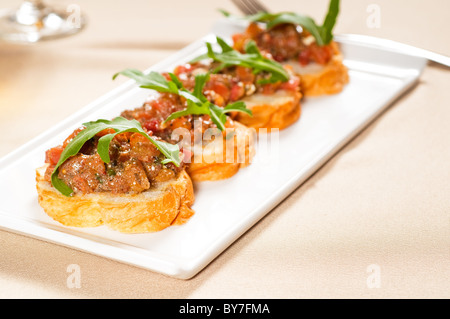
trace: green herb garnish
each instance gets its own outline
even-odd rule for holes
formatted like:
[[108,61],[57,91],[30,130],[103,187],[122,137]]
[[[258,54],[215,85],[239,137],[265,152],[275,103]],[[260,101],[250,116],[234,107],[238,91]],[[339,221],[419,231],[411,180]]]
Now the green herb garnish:
[[245,49],[245,54],[231,48],[221,37],[216,37],[218,45],[221,47],[221,52],[215,52],[212,47],[211,43],[206,43],[208,51],[207,53],[198,57],[191,61],[193,63],[203,60],[208,59],[221,63],[218,67],[213,70],[212,73],[220,72],[223,69],[232,66],[239,66],[251,68],[255,74],[262,72],[267,72],[270,74],[270,78],[266,79],[262,79],[257,82],[260,84],[274,83],[279,81],[284,82],[288,81],[290,77],[288,73],[281,64],[271,59],[264,57],[260,52],[256,44],[253,40],[247,43]]
[[178,79],[174,80],[171,76],[172,81],[167,81],[165,77],[161,74],[157,72],[152,71],[147,75],[139,70],[133,69],[127,69],[117,73],[113,77],[113,81],[120,75],[128,77],[134,80],[139,84],[141,88],[153,89],[159,92],[168,93],[179,94],[179,88],[182,86]]
[[128,132],[132,132],[139,133],[146,137],[166,158],[162,163],[172,163],[179,167],[181,162],[179,154],[180,152],[178,145],[170,144],[166,142],[156,140],[147,134],[143,129],[139,122],[135,120],[128,120],[122,117],[118,117],[111,121],[101,119],[94,122],[83,123],[85,128],[77,134],[65,148],[52,174],[51,179],[52,185],[65,196],[71,196],[73,191],[65,182],[58,178],[58,168],[69,158],[77,154],[85,143],[100,132],[106,129],[113,129],[114,133],[107,134],[101,137],[98,141],[97,150],[99,155],[103,162],[110,163],[109,148],[112,139],[118,134]]
[[246,108],[245,103],[240,101],[227,105],[224,109],[210,102],[203,94],[203,89],[209,78],[209,73],[197,75],[195,78],[195,86],[192,92],[186,89],[176,75],[169,73],[171,80],[168,80],[158,72],[151,72],[147,75],[135,69],[128,69],[115,74],[113,80],[120,74],[133,79],[139,84],[141,88],[153,89],[159,92],[176,94],[185,98],[187,103],[187,108],[183,110],[172,113],[164,122],[165,123],[169,121],[183,116],[192,115],[209,115],[213,121],[221,131],[225,130],[225,123],[227,119],[226,114],[234,111],[243,112],[252,115],[252,112]]
[[[281,24],[287,23],[299,25],[311,33],[311,34],[315,39],[317,44],[321,46],[329,44],[333,38],[333,29],[336,23],[337,17],[339,13],[340,0],[330,0],[329,8],[325,20],[320,27],[311,17],[297,14],[292,12],[283,12],[275,14],[264,12],[262,12],[244,17],[242,18],[251,22],[258,22],[265,23],[269,29]],[[231,17],[232,15],[224,10],[220,10],[226,17]]]
[[241,101],[235,102],[226,106],[227,107],[222,108],[210,102],[203,94],[203,90],[204,86],[209,79],[209,73],[198,75],[195,78],[195,86],[193,92],[193,96],[198,100],[188,99],[187,100],[188,107],[184,110],[172,113],[165,121],[165,122],[184,116],[192,114],[202,114],[209,115],[213,121],[221,131],[225,130],[225,123],[227,118],[226,114],[232,112],[243,112],[252,115],[251,111],[247,109],[245,103]]
[[329,44],[333,39],[333,31],[334,27],[336,24],[337,18],[339,14],[340,8],[340,0],[331,0],[330,2],[328,11],[325,19],[322,26],[320,28],[321,37],[322,37],[324,44]]

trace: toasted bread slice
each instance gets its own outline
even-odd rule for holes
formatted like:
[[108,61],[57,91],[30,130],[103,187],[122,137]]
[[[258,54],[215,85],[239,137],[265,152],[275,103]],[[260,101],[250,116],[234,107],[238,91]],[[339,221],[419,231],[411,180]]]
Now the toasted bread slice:
[[343,57],[335,44],[335,54],[327,64],[323,66],[316,63],[312,63],[306,66],[302,66],[298,61],[294,60],[282,63],[285,65],[290,65],[294,73],[298,75],[301,79],[301,90],[304,96],[313,96],[330,95],[340,93],[349,81],[348,70],[343,63]]
[[253,117],[243,113],[237,114],[235,120],[251,128],[259,129],[257,128],[277,129],[282,130],[296,122],[300,118],[301,112],[301,102],[300,102],[302,95],[297,91],[277,90],[274,94],[267,95],[262,93],[258,93],[247,97],[243,100],[248,108],[253,112]]
[[71,197],[67,197],[58,192],[49,182],[44,179],[47,164],[36,170],[36,178],[39,204],[51,218],[66,226],[79,227],[93,227],[104,225],[123,233],[143,233],[160,231],[172,225],[184,224],[195,212],[190,208],[194,201],[194,195],[192,181],[185,171],[180,172],[177,178],[160,184],[147,191],[135,195],[102,193],[92,193],[84,195],[75,195]]
[[241,124],[233,120],[225,131],[224,139],[215,139],[206,145],[201,147],[201,152],[195,150],[199,148],[194,147],[194,156],[187,169],[188,173],[194,181],[213,181],[226,179],[231,177],[237,173],[240,169],[248,166],[251,162],[255,154],[256,131]]

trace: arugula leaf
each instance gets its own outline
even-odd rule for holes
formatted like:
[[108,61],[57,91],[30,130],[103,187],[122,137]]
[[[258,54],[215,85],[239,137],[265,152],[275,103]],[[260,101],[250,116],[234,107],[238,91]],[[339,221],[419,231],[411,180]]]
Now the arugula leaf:
[[193,63],[209,58],[217,62],[221,62],[221,64],[211,72],[218,73],[223,69],[232,66],[239,66],[251,68],[256,73],[264,71],[270,73],[270,78],[266,79],[260,80],[259,84],[274,83],[279,81],[284,82],[289,80],[289,75],[282,65],[275,61],[264,57],[260,52],[256,44],[253,40],[248,42],[245,48],[245,54],[231,48],[222,38],[216,37],[218,43],[222,50],[222,52],[215,52],[212,47],[212,43],[206,43],[208,52],[198,57],[190,62]]
[[170,79],[171,77],[172,82],[174,82],[178,89],[179,89],[183,88],[183,84],[182,83],[175,74],[171,73],[169,73]]
[[330,43],[333,39],[333,35],[332,31],[335,25],[337,20],[337,16],[339,15],[340,8],[340,1],[338,0],[331,0],[329,5],[329,9],[323,24],[320,28],[321,37],[326,44]]
[[235,50],[225,42],[222,38],[216,36],[217,42],[221,48],[222,49],[222,53],[230,52]]
[[[336,23],[337,17],[339,13],[340,0],[330,0],[328,11],[325,19],[323,25],[318,25],[311,17],[302,15],[292,12],[282,12],[274,14],[272,13],[261,12],[244,17],[242,18],[251,22],[258,22],[265,23],[269,29],[281,24],[287,23],[299,25],[311,33],[311,34],[315,39],[317,44],[321,46],[329,44],[333,38],[333,29]],[[224,10],[220,10],[225,17],[233,17],[230,13]]]
[[241,101],[238,101],[228,105],[224,108],[224,113],[236,112],[237,111],[241,112],[246,113],[251,116],[251,112],[248,108],[247,110],[245,103]]
[[230,17],[232,16],[231,13],[223,9],[218,9],[218,11],[222,13],[225,17]]
[[[220,119],[224,124],[225,122],[227,113],[236,112],[242,112],[252,116],[252,114],[251,110],[247,109],[245,103],[241,101],[239,101],[228,105],[224,108],[221,108],[214,105],[211,108],[212,117],[213,117]],[[222,131],[226,128],[224,127],[219,129],[223,130]]]
[[243,112],[252,116],[251,110],[247,109],[245,103],[241,101],[230,104],[223,108],[220,107],[208,101],[203,94],[203,89],[209,78],[209,73],[197,75],[195,78],[195,86],[193,92],[194,97],[198,99],[196,103],[193,99],[187,99],[187,109],[172,113],[164,122],[164,123],[177,118],[193,114],[198,115],[209,115],[213,121],[222,132],[226,129],[224,125],[227,119],[226,114],[232,112]]
[[136,81],[137,84],[142,88],[148,89],[152,89],[158,92],[163,93],[170,93],[182,96],[188,100],[191,100],[195,103],[201,103],[197,96],[194,95],[190,92],[184,88],[182,82],[178,79],[176,75],[172,73],[167,73],[172,80],[168,80],[161,74],[153,71],[148,74],[144,74],[144,73],[138,70],[132,69],[126,69],[122,71],[117,73],[113,76],[113,80],[117,78],[118,75],[122,75],[130,78]]
[[130,78],[134,80],[139,84],[141,88],[152,89],[156,90],[159,92],[171,93],[178,94],[179,85],[181,85],[181,82],[173,81],[167,81],[165,77],[161,74],[157,72],[153,71],[147,75],[140,71],[135,69],[127,69],[117,73],[113,76],[113,80],[115,80],[119,74]]
[[226,122],[226,115],[223,108],[221,108],[213,104],[211,104],[209,108],[209,114],[213,122],[216,123],[216,124],[220,130],[220,131],[224,131],[225,129],[224,123]]
[[177,111],[168,116],[164,122],[165,123],[174,119],[185,116],[192,115],[209,115],[210,111],[209,109],[210,107],[210,103],[206,102],[198,104],[191,101],[187,100],[188,105],[186,109],[179,111]]
[[209,73],[204,73],[206,74],[200,74],[195,77],[195,84],[193,92],[192,92],[194,96],[198,98],[200,101],[204,102],[208,101],[207,100],[203,93],[204,86],[205,86],[210,77]]
[[[120,74],[132,78],[143,88],[149,88],[161,92],[167,92],[176,94],[185,98],[187,103],[187,108],[183,110],[175,112],[170,115],[165,119],[164,123],[180,117],[191,115],[209,115],[213,121],[221,131],[225,130],[226,114],[232,111],[243,112],[252,115],[252,112],[246,108],[245,103],[241,102],[231,104],[225,108],[221,108],[208,101],[204,95],[203,90],[210,77],[210,73],[200,74],[195,77],[195,85],[192,92],[186,89],[175,74],[169,73],[171,80],[169,81],[161,75],[157,76],[152,72],[148,76],[137,70],[129,69],[116,74],[113,79]],[[225,41],[222,46],[227,50]],[[147,85],[150,83],[157,83],[157,85]]]
[[196,114],[200,115],[202,114],[209,115],[213,121],[221,131],[225,131],[225,123],[227,118],[226,114],[233,112],[240,112],[245,113],[252,116],[251,110],[247,109],[245,103],[241,101],[235,102],[226,106],[224,109],[207,101],[201,105],[197,105],[192,103],[188,103],[188,107],[184,110],[177,112],[172,113],[165,122],[184,116],[192,114]]
[[181,160],[179,154],[180,151],[178,145],[175,145],[153,139],[143,130],[139,122],[135,120],[128,120],[122,117],[118,117],[111,121],[102,119],[93,122],[83,123],[84,129],[79,132],[65,148],[52,174],[51,179],[52,185],[65,196],[72,196],[73,190],[58,177],[58,169],[67,159],[77,154],[85,143],[100,132],[106,129],[113,129],[116,133],[111,133],[103,136],[99,139],[97,149],[101,159],[106,163],[110,163],[109,151],[109,147],[112,140],[117,134],[128,132],[132,132],[139,133],[146,137],[166,158],[163,162],[163,164],[171,162],[179,167]]

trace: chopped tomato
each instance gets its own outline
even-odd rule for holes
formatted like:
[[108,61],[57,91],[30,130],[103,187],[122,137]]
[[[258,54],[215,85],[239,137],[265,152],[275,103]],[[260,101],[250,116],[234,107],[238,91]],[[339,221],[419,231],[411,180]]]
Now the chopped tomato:
[[245,94],[245,90],[243,86],[238,84],[234,84],[231,89],[230,100],[233,102],[238,100]]
[[124,144],[128,143],[131,135],[135,133],[129,132],[125,132],[123,133],[117,134],[113,139],[119,143],[123,143]]
[[143,127],[148,133],[152,133],[158,131],[160,128],[160,122],[156,119],[151,119],[145,122],[144,121]]
[[45,163],[48,163],[52,165],[56,165],[58,162],[64,149],[63,146],[57,146],[46,151],[45,156]]
[[238,51],[243,51],[244,49],[245,42],[247,38],[246,37],[244,34],[234,34],[232,37],[233,42],[234,46],[234,49]]
[[224,100],[228,100],[230,96],[230,90],[224,83],[217,81],[213,81],[215,82],[210,82],[210,84],[208,86],[209,89],[213,91],[217,94],[223,97]]
[[184,163],[191,163],[192,158],[193,154],[189,149],[183,148],[181,150],[183,157],[182,159]]
[[73,177],[72,182],[73,187],[78,191],[84,194],[89,192],[91,189],[91,187],[89,185],[87,180],[82,177],[77,175]]
[[251,23],[248,27],[246,31],[249,37],[253,39],[257,37],[263,30],[257,23]]
[[327,64],[330,60],[333,54],[333,50],[330,45],[320,46],[319,47],[316,43],[312,43],[307,49],[301,51],[299,55],[299,63],[303,65],[307,65],[311,62],[315,62],[319,64],[323,65]]
[[256,39],[260,33],[262,33],[263,30],[259,27],[257,23],[251,23],[248,27],[245,33],[239,34],[234,34],[232,37],[233,42],[235,50],[243,52],[248,41],[248,40],[252,39]]
[[251,69],[251,68],[244,67],[240,66],[237,66],[236,69],[236,74],[239,80],[240,81],[248,83],[247,82],[253,83],[255,79],[255,76]]
[[179,65],[175,68],[174,73],[174,74],[178,76],[180,74],[187,73],[192,70],[192,65],[190,64],[185,64],[183,65]]
[[299,55],[299,63],[303,66],[305,66],[309,64],[311,55],[311,51],[308,49],[304,49],[306,50],[302,50]]
[[191,125],[189,121],[182,117],[171,120],[168,124],[169,125],[171,130],[174,130],[178,128],[184,128],[189,130],[191,129]]
[[325,64],[330,60],[332,53],[329,46],[322,46],[320,47],[314,44],[311,47],[313,56],[315,61],[320,64],[324,65]]
[[276,90],[278,86],[277,86],[273,84],[265,84],[262,88],[262,93],[268,95],[275,93]]
[[115,130],[111,128],[106,128],[108,129],[103,130],[96,134],[96,136],[100,137],[110,134],[114,134],[115,132]]
[[291,91],[296,91],[300,86],[300,78],[296,76],[291,76],[291,77],[289,80],[289,81],[281,83],[280,88],[281,89]]
[[153,99],[145,104],[146,106],[150,106],[152,110],[145,109],[140,112],[138,118],[145,119],[143,118],[149,119],[154,118],[158,113],[163,114],[167,112],[171,113],[173,106],[179,103],[178,99],[179,97],[175,95],[170,94],[166,94],[158,98]]
[[146,137],[139,133],[134,133],[130,138],[131,156],[135,157],[141,161],[146,161],[146,162],[150,161],[153,156],[157,156],[161,153],[159,151]]

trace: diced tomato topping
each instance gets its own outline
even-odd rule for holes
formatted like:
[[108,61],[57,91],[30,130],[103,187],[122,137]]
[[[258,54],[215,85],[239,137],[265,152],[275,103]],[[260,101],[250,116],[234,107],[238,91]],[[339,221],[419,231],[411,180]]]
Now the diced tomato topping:
[[224,100],[228,100],[230,96],[230,90],[224,83],[217,81],[213,81],[215,82],[212,82],[208,85],[209,89],[213,91],[217,94],[223,97]]
[[296,91],[300,86],[300,78],[296,76],[291,76],[291,77],[289,80],[289,81],[281,83],[280,88],[281,89],[291,91]]
[[246,31],[246,32],[251,39],[255,38],[264,30],[256,23],[251,23],[248,27]]
[[272,84],[265,84],[262,88],[262,93],[268,95],[275,93],[276,89],[276,86]]
[[236,34],[232,35],[233,45],[234,43],[234,49],[238,51],[243,51],[244,48],[244,44],[247,38],[246,37],[244,34]]
[[160,128],[160,122],[156,119],[152,119],[145,122],[144,121],[143,127],[146,131],[151,132],[157,132]]
[[114,134],[115,132],[115,130],[111,128],[106,128],[108,129],[103,130],[96,134],[96,136],[100,137],[110,134]]
[[175,130],[178,128],[182,128],[190,130],[191,129],[191,125],[189,121],[182,117],[171,120],[171,121],[168,122],[168,126],[169,125],[171,130]]
[[299,62],[302,66],[306,66],[310,61],[311,51],[307,49],[303,50],[302,50],[299,55]]
[[329,46],[324,46],[320,47],[314,44],[311,47],[313,56],[315,61],[320,64],[324,65],[325,64],[330,60],[332,53]]
[[191,71],[192,67],[192,65],[190,64],[183,64],[185,65],[180,65],[175,68],[174,73],[174,74],[178,76],[180,74],[187,73]]
[[241,85],[236,84],[232,86],[230,96],[230,100],[233,102],[238,100],[245,94],[245,90],[243,86]]
[[149,142],[145,136],[139,133],[133,133],[130,137],[130,147],[134,147],[140,143],[147,143]]
[[233,44],[234,49],[243,52],[247,43],[248,40],[252,39],[256,39],[258,36],[262,31],[262,29],[255,23],[251,23],[247,29],[245,33],[239,34],[235,34],[232,36]]
[[127,144],[129,140],[131,135],[135,133],[129,132],[125,132],[123,133],[118,134],[113,138],[119,143]]
[[142,161],[150,161],[152,156],[158,156],[160,152],[145,136],[139,133],[133,133],[130,138],[130,144],[131,152],[132,156],[137,158]]
[[311,62],[315,62],[324,65],[328,63],[333,55],[333,50],[332,46],[328,45],[322,46],[318,46],[317,44],[313,43],[299,54],[299,63],[304,66]]
[[58,162],[64,149],[63,146],[57,146],[46,151],[45,156],[45,163],[49,163],[51,165],[56,165]]
[[183,162],[187,163],[191,163],[192,156],[193,154],[189,149],[183,148],[182,147],[181,151],[183,155],[183,159],[182,157]]
[[74,188],[75,188],[83,194],[88,193],[91,188],[90,187],[87,180],[80,176],[74,176],[72,180],[72,184]]
[[[166,96],[166,98],[159,98],[152,100],[149,104],[155,112],[170,110],[171,106],[175,103],[169,96]],[[140,118],[145,118],[150,119],[154,117],[154,114],[145,111],[140,113]]]
[[237,66],[236,69],[236,74],[239,80],[240,81],[248,83],[253,83],[255,79],[255,76],[251,68],[244,67],[240,66]]

